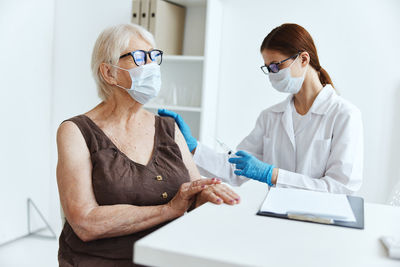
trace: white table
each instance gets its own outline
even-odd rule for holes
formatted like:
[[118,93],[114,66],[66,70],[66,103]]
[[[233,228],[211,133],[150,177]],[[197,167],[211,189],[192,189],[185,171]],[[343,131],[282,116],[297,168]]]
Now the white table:
[[134,249],[134,262],[152,266],[302,266],[336,266],[395,266],[400,267],[400,261],[393,260],[387,257],[387,253],[379,240],[382,235],[389,235],[400,236],[400,208],[375,204],[365,203],[365,230],[360,230],[334,226],[324,225],[260,216],[255,215],[267,193],[266,186],[255,181],[250,181],[235,189],[242,198],[242,203],[236,206],[206,204],[136,242]]

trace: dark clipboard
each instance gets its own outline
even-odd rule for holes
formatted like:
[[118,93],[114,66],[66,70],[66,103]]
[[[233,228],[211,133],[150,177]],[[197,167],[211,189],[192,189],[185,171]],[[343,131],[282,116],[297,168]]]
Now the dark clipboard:
[[[332,223],[326,225],[332,225],[350,228],[360,229],[364,229],[364,199],[360,197],[352,196],[347,196],[350,205],[356,219],[356,222],[351,222],[335,221]],[[270,212],[266,212],[258,211],[257,215],[273,217],[285,219],[294,220],[294,219],[288,217],[288,215],[284,214],[279,214]],[[303,221],[306,222],[321,224],[327,224],[325,223],[311,221]]]

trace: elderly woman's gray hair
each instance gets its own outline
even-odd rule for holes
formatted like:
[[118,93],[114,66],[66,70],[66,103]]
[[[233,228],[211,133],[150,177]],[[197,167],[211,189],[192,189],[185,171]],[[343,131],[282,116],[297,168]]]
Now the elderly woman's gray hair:
[[[104,80],[99,69],[101,63],[105,63],[117,65],[120,56],[129,46],[130,41],[132,38],[141,39],[147,42],[152,46],[155,47],[155,41],[153,35],[141,26],[134,24],[122,24],[106,28],[99,36],[96,42],[92,53],[91,68],[97,87],[99,96],[102,100],[106,100],[111,94],[111,88]],[[116,71],[117,70],[113,70],[115,75]]]

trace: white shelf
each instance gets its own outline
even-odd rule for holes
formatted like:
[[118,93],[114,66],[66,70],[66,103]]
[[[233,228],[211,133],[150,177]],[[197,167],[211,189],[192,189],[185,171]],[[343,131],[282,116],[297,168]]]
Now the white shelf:
[[159,98],[143,107],[156,113],[159,108],[168,109],[179,113],[189,126],[193,135],[196,138],[211,147],[215,147],[215,138],[217,127],[216,113],[218,109],[218,90],[220,66],[220,57],[222,29],[223,2],[226,0],[169,0],[172,2],[185,6],[186,10],[184,36],[182,55],[164,54],[161,67],[162,73],[162,86]]
[[205,0],[169,0],[169,1],[177,4],[180,5],[188,7],[199,6],[205,6],[207,1]]
[[178,111],[195,112],[200,112],[203,110],[199,107],[181,106],[167,105],[149,104],[144,106],[145,108],[154,109],[159,109],[159,108],[172,110],[174,111]]
[[204,56],[194,56],[176,55],[165,55],[163,58],[163,62],[203,62],[204,60]]

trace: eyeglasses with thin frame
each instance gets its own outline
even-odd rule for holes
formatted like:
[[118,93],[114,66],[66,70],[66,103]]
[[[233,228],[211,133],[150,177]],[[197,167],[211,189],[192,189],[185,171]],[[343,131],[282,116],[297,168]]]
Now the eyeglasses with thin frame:
[[266,64],[260,67],[263,72],[268,75],[268,74],[273,73],[278,73],[280,70],[279,64],[280,65],[285,62],[289,60],[297,57],[301,52],[298,52],[298,53],[294,55],[279,62],[275,63],[271,63],[270,65],[266,65]]
[[131,56],[134,62],[137,66],[142,66],[146,64],[146,58],[148,54],[150,59],[152,62],[156,62],[159,66],[162,62],[163,51],[162,51],[158,49],[152,49],[154,50],[147,51],[141,50],[137,50],[124,54],[120,56],[120,59],[129,56]]

